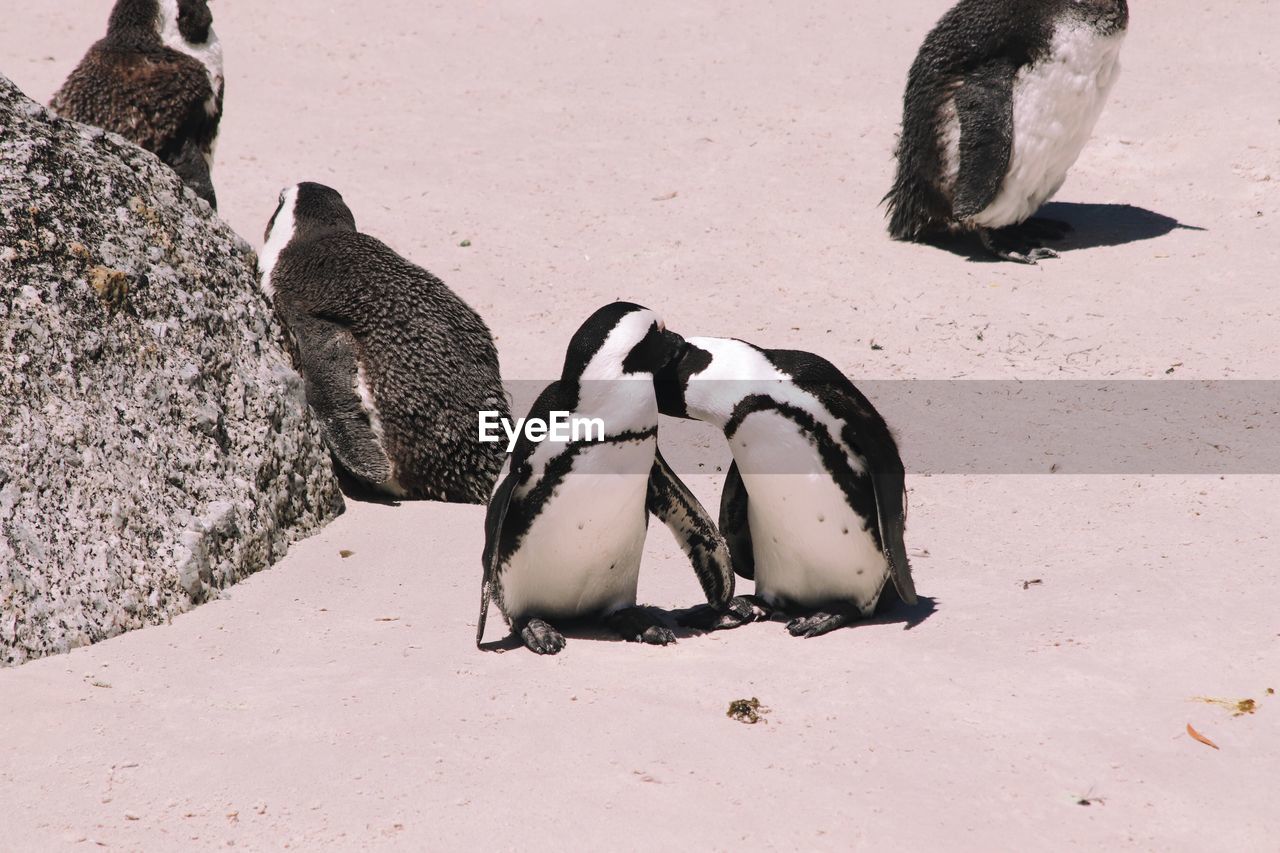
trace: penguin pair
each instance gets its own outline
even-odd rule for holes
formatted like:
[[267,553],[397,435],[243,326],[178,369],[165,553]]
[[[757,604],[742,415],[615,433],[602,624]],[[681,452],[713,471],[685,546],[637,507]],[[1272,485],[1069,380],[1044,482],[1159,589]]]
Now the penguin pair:
[[51,109],[61,117],[113,131],[154,154],[171,167],[195,193],[216,209],[216,196],[210,175],[223,105],[224,84],[221,46],[212,26],[212,16],[206,0],[117,0],[110,14],[106,36],[94,44],[51,100]]
[[[834,366],[810,353],[762,350],[738,340],[682,338],[667,330],[653,312],[627,302],[598,310],[573,336],[560,380],[547,387],[529,413],[534,418],[558,410],[602,418],[606,434],[600,442],[520,442],[512,453],[487,511],[479,645],[491,598],[528,649],[550,655],[565,647],[554,620],[598,618],[628,639],[663,644],[675,641],[671,632],[636,604],[637,578],[649,511],[669,525],[693,564],[709,603],[690,619],[698,628],[729,628],[782,611],[796,614],[788,628],[794,636],[817,636],[867,616],[894,597],[884,595],[887,582],[903,602],[917,601],[904,547],[905,501],[903,465],[889,429],[874,408]],[[662,458],[656,443],[658,413],[707,421],[723,429],[734,455],[721,502],[719,529]],[[733,598],[734,574],[756,581],[756,595]]]
[[888,203],[889,233],[897,240],[922,240],[947,231],[975,232],[987,250],[999,258],[1029,264],[1058,255],[1043,243],[1062,238],[1071,228],[1067,223],[1031,217],[1058,190],[1090,135],[1119,71],[1118,55],[1128,24],[1127,0],[960,0],[928,34],[910,69],[905,93],[896,180],[884,200]]

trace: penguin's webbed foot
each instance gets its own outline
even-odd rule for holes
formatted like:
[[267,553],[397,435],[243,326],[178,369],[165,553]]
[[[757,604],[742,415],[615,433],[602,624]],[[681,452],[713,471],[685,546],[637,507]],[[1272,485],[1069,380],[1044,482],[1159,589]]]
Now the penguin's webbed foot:
[[1040,244],[1042,239],[1020,226],[1016,225],[998,229],[978,229],[978,235],[984,247],[995,256],[1008,261],[1034,265],[1038,260],[1059,257],[1057,252]]
[[622,609],[609,614],[604,619],[605,625],[628,641],[657,645],[667,645],[676,643],[675,634],[645,608],[635,606]]
[[537,654],[550,655],[559,653],[564,647],[566,642],[562,634],[548,623],[540,619],[532,618],[519,629],[519,636],[526,647]]
[[828,633],[858,620],[858,614],[851,611],[843,611],[834,613],[820,612],[808,616],[793,618],[787,625],[787,629],[792,636],[810,638]]
[[710,605],[702,605],[694,608],[678,619],[680,625],[705,631],[732,629],[762,618],[768,618],[772,611],[767,604],[755,596],[736,596],[730,600],[724,609],[718,609]]

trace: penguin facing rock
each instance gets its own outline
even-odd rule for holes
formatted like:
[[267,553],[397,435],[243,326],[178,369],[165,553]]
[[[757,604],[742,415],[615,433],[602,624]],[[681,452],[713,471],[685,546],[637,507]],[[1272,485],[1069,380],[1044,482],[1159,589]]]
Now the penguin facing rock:
[[486,501],[503,461],[499,445],[481,442],[476,427],[483,411],[507,418],[509,411],[492,335],[481,317],[434,275],[404,259],[379,240],[358,232],[351,212],[336,189],[306,181],[283,190],[265,233],[265,244],[259,258],[261,284],[286,330],[291,352],[340,473],[354,479],[357,486],[392,496],[474,503]]
[[1043,241],[1061,239],[1071,227],[1066,223],[1030,217],[1057,192],[1088,139],[1119,72],[1118,54],[1129,22],[1126,0],[960,0],[928,34],[909,72],[897,158],[897,177],[885,199],[888,203],[889,232],[897,240],[920,240],[945,231],[975,231],[988,251],[1003,259],[1026,263],[1057,256]]
[[195,193],[216,209],[216,197],[210,175],[223,105],[224,84],[221,47],[212,25],[212,15],[205,0],[117,0],[110,14],[106,36],[93,45],[50,102],[58,116],[113,131],[154,154],[171,167]]
[[733,576],[727,546],[702,506],[666,463],[657,447],[658,410],[652,377],[680,354],[683,339],[666,329],[656,313],[632,303],[616,302],[597,310],[575,333],[568,348],[561,378],[546,387],[534,403],[525,422],[545,422],[558,412],[578,421],[597,419],[601,427],[589,438],[584,429],[577,440],[530,440],[527,428],[510,454],[502,478],[491,499],[485,523],[484,576],[476,645],[481,644],[490,600],[496,602],[515,635],[534,653],[557,654],[565,645],[564,637],[551,623],[563,620],[599,620],[628,640],[663,645],[676,641],[672,632],[636,603],[638,576],[650,511],[669,526],[692,563],[708,601],[717,613],[727,607],[733,594]]
[[836,367],[808,352],[760,349],[741,340],[691,337],[681,358],[658,377],[657,386],[661,413],[709,422],[723,430],[733,455],[722,495],[719,527],[728,544],[736,574],[755,581],[756,594],[735,599],[725,612],[693,614],[691,623],[725,629],[778,611],[796,615],[787,625],[791,635],[809,637],[824,634],[888,607],[896,598],[913,605],[917,600],[904,543],[906,508],[903,464],[890,429],[871,404]]

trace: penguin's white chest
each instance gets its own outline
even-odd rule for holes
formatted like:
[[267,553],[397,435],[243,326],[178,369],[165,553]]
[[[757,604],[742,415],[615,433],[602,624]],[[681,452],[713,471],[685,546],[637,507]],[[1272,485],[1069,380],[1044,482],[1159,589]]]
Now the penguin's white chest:
[[1008,172],[996,198],[971,220],[974,225],[996,228],[1024,221],[1058,191],[1090,136],[1119,71],[1119,54],[1124,32],[1103,36],[1090,28],[1075,24],[1062,24],[1056,29],[1048,57],[1019,71],[1013,84],[1013,139]]
[[754,551],[756,593],[774,603],[815,607],[835,602],[854,602],[864,614],[871,614],[888,574],[888,564],[867,526],[877,521],[864,519],[852,510],[806,434],[795,422],[774,412],[757,412],[746,417],[729,442],[748,494],[748,518]]
[[573,470],[560,482],[503,570],[501,582],[503,610],[510,619],[533,617],[570,618],[600,615],[635,605],[639,570],[647,526],[645,508],[649,474],[654,458],[656,440],[648,439],[639,443],[590,445],[575,458]]

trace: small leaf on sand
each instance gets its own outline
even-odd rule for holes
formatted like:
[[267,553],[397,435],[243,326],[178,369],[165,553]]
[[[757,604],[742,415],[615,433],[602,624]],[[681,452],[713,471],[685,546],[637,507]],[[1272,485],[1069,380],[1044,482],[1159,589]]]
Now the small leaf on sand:
[[1186,727],[1187,733],[1194,739],[1217,750],[1221,749],[1218,745],[1203,735],[1201,734],[1188,723]]
[[352,551],[347,549],[343,549],[339,551],[339,556],[344,559],[351,557],[355,553]]
[[678,191],[673,191],[673,192],[652,198],[652,201],[666,201],[674,199],[678,196]]

